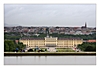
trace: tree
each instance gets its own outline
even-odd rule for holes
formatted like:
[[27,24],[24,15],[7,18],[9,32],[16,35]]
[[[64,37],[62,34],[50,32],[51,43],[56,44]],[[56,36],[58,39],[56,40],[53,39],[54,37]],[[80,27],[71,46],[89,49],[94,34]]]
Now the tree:
[[4,49],[5,53],[7,51],[9,51],[9,46],[5,41],[4,45]]
[[96,43],[95,42],[93,43],[83,42],[83,43],[78,45],[78,48],[82,50],[83,51],[96,51]]
[[86,51],[93,51],[93,47],[91,46],[87,46],[85,50]]
[[7,52],[14,52],[17,47],[20,51],[20,49],[23,49],[27,46],[22,44],[24,43],[17,42],[19,43],[17,44],[12,40],[4,40],[4,51]]

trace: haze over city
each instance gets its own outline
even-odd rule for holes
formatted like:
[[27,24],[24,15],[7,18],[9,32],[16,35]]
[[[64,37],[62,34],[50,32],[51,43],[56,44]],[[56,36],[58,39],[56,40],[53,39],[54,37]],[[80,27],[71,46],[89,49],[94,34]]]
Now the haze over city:
[[4,4],[4,25],[7,26],[60,26],[75,27],[73,26],[78,27],[78,26],[80,27],[85,24],[85,21],[89,27],[95,27],[96,25],[96,5],[94,4]]

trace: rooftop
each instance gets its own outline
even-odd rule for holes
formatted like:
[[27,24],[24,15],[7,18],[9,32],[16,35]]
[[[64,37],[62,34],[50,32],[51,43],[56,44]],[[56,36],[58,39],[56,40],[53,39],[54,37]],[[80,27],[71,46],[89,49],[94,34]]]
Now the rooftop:
[[87,42],[96,42],[96,40],[87,40]]
[[[21,40],[44,40],[44,38],[40,38],[28,37],[22,37]],[[58,38],[58,40],[70,40],[74,39],[75,41],[75,39],[80,40],[82,38]],[[53,38],[53,37],[52,36],[52,38]],[[55,38],[55,37],[54,36],[54,38]]]

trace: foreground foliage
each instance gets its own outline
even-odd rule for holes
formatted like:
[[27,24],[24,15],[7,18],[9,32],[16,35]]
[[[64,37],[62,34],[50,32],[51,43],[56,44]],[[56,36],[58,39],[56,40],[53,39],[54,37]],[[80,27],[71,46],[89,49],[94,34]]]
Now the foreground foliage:
[[18,48],[20,52],[21,49],[23,49],[27,46],[24,45],[22,45],[24,44],[20,42],[16,43],[14,42],[16,41],[10,40],[4,40],[4,52],[13,52],[17,49],[15,48]]
[[83,51],[96,51],[96,43],[94,43],[96,42],[92,43],[85,42],[83,43],[79,45],[78,44],[78,48],[82,50]]

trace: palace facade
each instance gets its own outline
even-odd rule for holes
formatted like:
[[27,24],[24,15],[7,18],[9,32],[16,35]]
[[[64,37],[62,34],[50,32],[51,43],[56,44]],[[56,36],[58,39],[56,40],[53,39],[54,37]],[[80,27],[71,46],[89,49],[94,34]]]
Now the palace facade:
[[77,38],[65,38],[51,37],[40,38],[36,38],[28,37],[29,38],[24,37],[20,39],[19,42],[21,42],[27,46],[28,47],[29,47],[33,48],[37,46],[43,48],[49,47],[62,48],[70,48],[77,47],[78,44],[82,44],[83,43],[83,39]]

